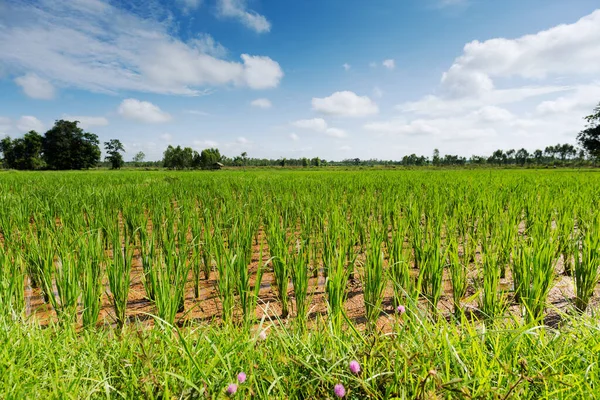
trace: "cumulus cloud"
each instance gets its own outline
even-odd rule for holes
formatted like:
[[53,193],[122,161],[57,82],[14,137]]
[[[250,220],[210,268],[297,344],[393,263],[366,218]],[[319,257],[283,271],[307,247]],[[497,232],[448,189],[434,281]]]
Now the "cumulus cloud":
[[315,118],[313,119],[309,119],[299,120],[292,123],[293,126],[304,129],[312,130],[318,132],[323,132],[327,129],[328,125],[324,119],[320,118]]
[[44,129],[44,124],[40,120],[33,116],[23,116],[16,122],[16,127],[20,132],[24,132],[35,131],[41,134]]
[[78,125],[84,129],[88,129],[94,127],[101,126],[105,126],[109,124],[108,118],[104,117],[82,116],[63,115],[63,119],[71,121],[78,121],[81,123]]
[[299,139],[299,136],[295,133],[291,133],[289,136],[291,140],[296,141],[300,140]]
[[[172,19],[167,16],[159,18],[154,6],[140,7],[136,13],[117,7],[107,0],[70,1],[66,0],[33,0],[29,2],[16,2],[8,4],[0,17],[0,61],[9,73],[27,71],[64,86],[101,92],[135,91],[167,94],[196,95],[204,93],[202,88],[224,85],[261,89],[277,87],[284,74],[277,62],[268,57],[248,54],[241,54],[241,61],[223,60],[224,48],[207,35],[196,37],[185,42],[172,35]],[[139,16],[139,12],[147,12],[148,16]]]
[[476,40],[465,45],[462,55],[456,59],[451,67],[442,77],[442,86],[450,95],[461,96],[478,95],[495,89],[493,78],[507,78],[516,77],[529,80],[540,80],[552,76],[596,74],[600,72],[600,9],[572,24],[564,24],[540,32],[515,39],[497,38],[481,42]]
[[26,95],[32,98],[37,99],[49,100],[54,98],[55,94],[55,89],[53,85],[48,81],[39,77],[36,73],[29,73],[27,74],[16,78],[15,81],[23,90]]
[[379,112],[378,106],[368,96],[359,96],[350,91],[334,92],[331,96],[323,98],[312,98],[312,106],[313,110],[324,114],[336,116],[361,117],[376,114]]
[[272,105],[271,101],[265,98],[259,98],[254,100],[250,103],[252,106],[264,109],[268,109],[272,107]]
[[118,112],[122,117],[145,123],[163,123],[171,120],[171,115],[163,111],[157,106],[149,102],[139,100],[130,98],[123,100],[118,109]]
[[395,60],[391,59],[386,59],[388,60],[384,60],[382,63],[383,66],[388,69],[391,70],[395,69]]
[[262,33],[269,32],[271,28],[271,24],[264,16],[259,14],[252,10],[248,10],[247,7],[246,0],[218,0],[218,9],[221,16],[235,18],[247,27],[258,33]]
[[345,71],[349,71],[351,69],[351,65],[347,64],[349,63],[345,63],[341,66],[343,67]]
[[[330,127],[324,119],[320,118],[310,119],[300,120],[293,122],[292,125],[298,128],[309,130],[320,133],[322,133],[328,136],[336,138],[343,138],[347,136],[347,133],[343,130],[338,128]],[[298,137],[294,134],[291,134],[296,137]]]
[[169,133],[164,133],[160,135],[160,138],[164,141],[170,143],[172,140],[173,136]]

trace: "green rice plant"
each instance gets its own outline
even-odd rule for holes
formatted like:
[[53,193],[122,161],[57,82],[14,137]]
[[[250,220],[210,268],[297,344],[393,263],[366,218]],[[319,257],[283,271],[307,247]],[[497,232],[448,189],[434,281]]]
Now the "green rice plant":
[[563,202],[555,218],[556,222],[556,228],[558,232],[558,242],[557,251],[560,256],[562,256],[564,274],[570,277],[573,273],[573,265],[576,248],[577,240],[575,236],[575,217],[573,214],[572,204],[568,202]]
[[81,245],[80,256],[78,260],[78,269],[80,273],[81,300],[83,305],[82,316],[82,320],[84,328],[93,328],[97,323],[102,301],[101,300],[103,290],[102,279],[102,266],[105,260],[102,235],[100,230],[90,232],[87,236],[87,241],[83,241]]
[[[250,283],[250,276],[249,267],[252,260],[252,244],[255,228],[251,223],[239,223],[233,230],[229,245],[234,251],[236,256],[233,264],[236,278],[235,283],[240,305],[242,310],[243,318],[245,323],[249,323],[254,317],[254,311],[251,307],[251,303],[252,291]],[[248,222],[247,218],[244,222]]]
[[54,299],[53,304],[57,313],[59,320],[64,323],[72,323],[76,322],[78,301],[81,294],[81,289],[79,285],[80,276],[77,255],[73,253],[72,248],[73,244],[70,241],[59,244],[58,257],[55,263],[55,272],[54,277],[56,288],[56,296],[50,296]]
[[0,246],[0,317],[8,317],[14,320],[20,319],[22,315],[25,307],[24,290],[23,291],[25,274],[21,257],[10,254]]
[[288,294],[288,288],[291,276],[291,268],[289,265],[289,247],[285,228],[281,226],[277,220],[278,216],[273,216],[269,225],[267,239],[271,255],[277,295],[282,309],[281,318],[287,318],[289,313]]
[[217,291],[222,307],[222,319],[225,324],[233,323],[233,317],[235,302],[235,297],[234,297],[236,281],[236,275],[235,264],[237,255],[233,254],[230,250],[225,247],[223,241],[215,238],[219,236],[215,236],[213,243],[214,246],[212,250],[216,260],[216,269],[218,274],[217,285]]
[[129,233],[125,230],[121,236],[118,227],[115,227],[108,231],[112,242],[112,255],[108,261],[106,270],[110,291],[108,295],[112,303],[115,314],[115,320],[119,328],[122,329],[126,321],[127,306],[131,280],[131,273],[133,254],[133,249],[130,244],[129,239]]
[[345,268],[345,255],[339,251],[333,259],[333,264],[328,266],[329,274],[326,279],[325,285],[326,289],[329,319],[332,331],[338,336],[341,332],[342,324],[344,313],[344,306],[347,296],[347,287],[349,276],[347,268]]
[[369,245],[366,250],[366,259],[363,271],[363,295],[367,321],[370,329],[373,329],[381,312],[381,307],[383,299],[383,293],[387,283],[383,267],[384,255],[382,248],[383,238],[383,233],[372,227],[371,229]]
[[147,298],[151,301],[155,301],[155,288],[157,283],[156,280],[156,271],[153,264],[159,259],[157,256],[157,247],[154,232],[148,235],[140,236],[140,257],[142,265],[142,269],[143,273],[142,277],[142,281]]
[[492,319],[502,314],[505,307],[505,298],[499,294],[499,289],[500,269],[498,266],[498,260],[499,256],[495,247],[491,245],[482,255],[482,259],[483,289],[480,298],[479,306],[486,318]]
[[202,232],[201,248],[202,266],[204,275],[204,279],[207,280],[210,278],[210,274],[212,270],[213,264],[213,258],[211,254],[211,249],[213,248],[212,241],[212,237],[211,226],[209,222],[205,222]]
[[453,306],[455,317],[459,318],[462,314],[461,300],[464,298],[467,289],[468,283],[467,279],[468,269],[467,265],[462,261],[459,255],[458,244],[456,237],[450,236],[448,240],[448,249],[447,247],[448,261],[452,288]]
[[410,273],[410,256],[404,246],[404,242],[406,234],[406,225],[401,224],[392,231],[391,239],[388,243],[388,260],[389,264],[388,271],[389,277],[392,283],[394,292],[394,307],[405,304],[406,298],[414,295],[414,288]]
[[160,319],[158,325],[162,327],[164,321],[171,325],[174,323],[177,313],[181,311],[181,299],[184,294],[185,283],[187,276],[183,275],[186,271],[185,267],[176,264],[182,262],[179,258],[163,254],[163,250],[158,250],[155,254],[156,259],[152,263],[152,273],[154,285],[153,291],[155,295],[154,303],[157,311],[157,315]]
[[523,306],[525,310],[527,319],[531,322],[540,322],[542,318],[548,295],[554,281],[554,257],[555,251],[553,241],[546,239],[533,239],[531,240],[522,240],[518,248],[514,257],[514,271],[518,271],[518,280],[515,280],[515,297]]
[[296,313],[296,322],[302,330],[306,328],[306,322],[309,303],[308,298],[309,270],[309,255],[304,246],[297,245],[299,246],[294,250],[290,258],[291,279],[294,290]]
[[576,294],[575,303],[575,308],[581,313],[585,312],[589,304],[590,299],[600,279],[600,214],[596,211],[595,215],[590,216],[585,222],[580,218],[578,225],[580,230],[578,243],[576,247],[574,267],[574,277]]

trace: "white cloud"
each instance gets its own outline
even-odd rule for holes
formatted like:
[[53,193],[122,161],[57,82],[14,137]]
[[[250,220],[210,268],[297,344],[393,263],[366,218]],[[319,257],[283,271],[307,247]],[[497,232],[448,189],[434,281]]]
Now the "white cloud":
[[600,9],[574,23],[560,25],[532,35],[526,35],[516,39],[497,38],[481,42],[476,40],[465,45],[462,55],[456,59],[451,67],[442,77],[442,87],[450,95],[459,97],[473,95],[479,95],[494,89],[493,78],[508,78],[515,77],[530,80],[540,80],[551,76],[588,75],[600,73]]
[[53,99],[55,95],[55,89],[53,85],[48,81],[39,77],[36,73],[29,73],[25,75],[17,78],[16,77],[15,82],[20,86],[21,86],[25,94],[30,97],[36,99],[41,99],[46,100]]
[[[347,134],[344,130],[337,128],[329,127],[327,122],[321,118],[310,119],[300,120],[293,122],[292,125],[298,128],[309,130],[319,133],[322,133],[328,136],[336,138],[343,138],[347,136]],[[298,137],[294,134],[291,134],[296,137]]]
[[568,94],[557,98],[553,100],[544,101],[536,107],[536,113],[543,115],[562,113],[575,112],[585,115],[597,105],[600,98],[600,82],[598,83],[578,86]]
[[395,107],[400,111],[433,116],[450,115],[462,112],[466,110],[479,108],[488,105],[499,105],[515,103],[528,99],[551,94],[567,91],[572,88],[568,86],[525,86],[520,88],[508,89],[496,89],[477,96],[462,97],[458,98],[429,95],[417,101],[404,103]]
[[395,60],[391,59],[386,59],[388,60],[384,60],[382,63],[383,66],[388,69],[391,70],[395,69]]
[[201,53],[210,55],[219,58],[225,57],[228,53],[228,50],[221,44],[214,39],[209,33],[204,33],[199,35],[194,39],[190,40],[189,45],[197,49]]
[[259,33],[269,32],[271,28],[271,24],[264,16],[259,14],[252,10],[247,10],[246,0],[218,0],[218,7],[220,15],[237,19],[247,27]]
[[379,112],[378,106],[367,96],[359,96],[350,91],[334,92],[331,96],[324,98],[312,98],[312,109],[323,114],[338,116],[361,117],[376,114]]
[[377,63],[375,62],[370,62],[369,65],[371,68],[375,68],[377,67]]
[[351,69],[351,65],[347,64],[349,63],[345,63],[341,66],[346,70],[344,71],[349,71]]
[[311,130],[318,132],[323,132],[327,129],[328,125],[324,119],[320,118],[316,118],[312,119],[299,120],[294,122],[291,124],[299,128]]
[[214,148],[218,146],[219,144],[218,142],[211,140],[195,140],[193,143],[195,147],[200,149],[202,150],[208,148]]
[[177,2],[185,13],[193,11],[197,9],[201,6],[202,2],[202,0],[177,0]]
[[345,146],[341,146],[340,149],[342,151],[348,151],[352,150],[352,147],[348,145],[343,145]]
[[291,133],[289,136],[291,140],[296,141],[300,140],[299,139],[299,136],[295,133]]
[[365,130],[388,135],[424,135],[437,134],[441,133],[440,129],[432,125],[429,121],[423,120],[416,120],[409,122],[403,119],[396,119],[388,121],[368,123],[364,125]]
[[252,143],[252,141],[251,141],[245,137],[244,137],[241,136],[236,139],[236,143],[242,145],[247,145]]
[[63,119],[71,121],[78,121],[81,123],[78,125],[84,129],[88,129],[92,127],[99,126],[105,126],[109,124],[108,118],[104,117],[82,116],[63,115]]
[[171,120],[171,115],[163,111],[157,106],[149,102],[139,100],[130,98],[123,100],[118,109],[118,112],[122,117],[146,123],[162,123]]
[[272,107],[272,105],[271,101],[265,98],[259,98],[254,100],[250,103],[252,106],[264,109],[268,109]]
[[171,143],[172,141],[173,136],[169,133],[165,133],[160,135],[160,139],[168,143]]
[[193,95],[202,94],[205,87],[224,85],[262,89],[278,86],[283,74],[279,64],[268,57],[242,54],[240,62],[221,59],[224,49],[207,34],[184,42],[171,34],[174,30],[172,19],[161,14],[151,2],[134,13],[114,6],[106,0],[81,0],[77,1],[59,0],[33,0],[33,2],[16,2],[8,4],[0,17],[0,62],[8,73],[18,73],[25,70],[64,86],[101,92],[135,91],[168,94]]
[[325,134],[332,137],[337,138],[344,138],[348,135],[347,134],[344,130],[337,128],[328,128],[325,130]]
[[40,120],[33,116],[23,116],[16,122],[16,127],[19,131],[24,132],[28,132],[33,130],[41,134],[44,129],[44,124]]
[[198,110],[184,110],[183,113],[192,115],[201,116],[209,116],[210,114],[204,111]]
[[514,119],[514,115],[509,111],[505,109],[499,107],[493,106],[486,106],[474,112],[473,111],[472,116],[483,122],[495,122],[506,121]]

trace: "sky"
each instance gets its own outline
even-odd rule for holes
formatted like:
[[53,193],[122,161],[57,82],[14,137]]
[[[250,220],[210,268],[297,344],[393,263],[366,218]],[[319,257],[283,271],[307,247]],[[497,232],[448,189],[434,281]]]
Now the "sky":
[[142,150],[148,160],[159,160],[168,144],[187,146],[199,151],[212,146],[231,158],[245,151],[250,157],[285,158],[314,157],[330,160],[353,158],[399,159],[413,153],[430,156],[436,147],[441,154],[488,155],[497,149],[536,149],[559,143],[576,143],[576,135],[585,125],[584,119],[600,101],[600,6],[596,0],[226,0],[0,0],[0,136],[18,137],[31,129],[43,133],[58,119],[77,119],[85,130],[97,134],[102,143],[114,138],[123,141],[126,161]]

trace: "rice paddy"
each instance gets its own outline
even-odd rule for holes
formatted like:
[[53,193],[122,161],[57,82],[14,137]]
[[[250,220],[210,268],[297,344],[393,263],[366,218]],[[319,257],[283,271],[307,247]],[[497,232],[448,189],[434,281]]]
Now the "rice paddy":
[[303,171],[269,170],[204,172],[121,171],[117,172],[5,173],[0,174],[0,342],[0,398],[426,398],[592,398],[599,388],[598,359],[600,321],[596,315],[600,269],[600,174],[592,170],[478,170],[474,171],[318,170]]

